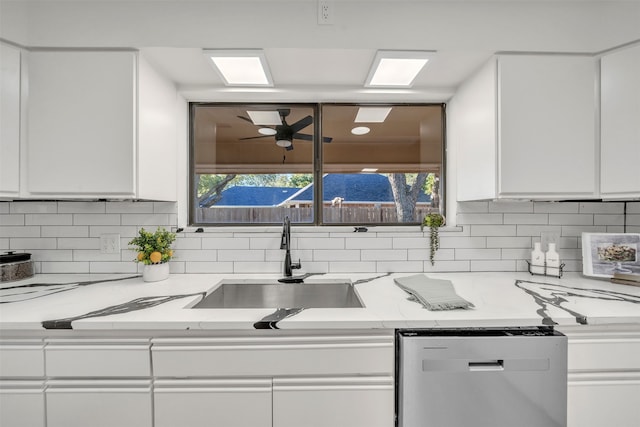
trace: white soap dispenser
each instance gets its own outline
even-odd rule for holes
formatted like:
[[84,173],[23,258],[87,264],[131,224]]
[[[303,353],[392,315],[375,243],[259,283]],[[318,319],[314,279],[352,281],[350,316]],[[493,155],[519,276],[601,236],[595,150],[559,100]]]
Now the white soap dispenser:
[[546,271],[547,275],[560,276],[560,261],[558,252],[556,250],[556,243],[548,243],[548,250],[545,254],[546,267]]
[[544,269],[545,255],[542,251],[540,242],[534,242],[534,248],[531,254],[530,272],[533,274],[544,274]]

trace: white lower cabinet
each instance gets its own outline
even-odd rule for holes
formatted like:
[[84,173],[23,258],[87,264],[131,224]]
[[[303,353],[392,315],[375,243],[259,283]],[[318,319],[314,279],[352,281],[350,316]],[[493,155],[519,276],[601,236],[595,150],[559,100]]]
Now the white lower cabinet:
[[154,409],[155,427],[175,427],[179,426],[198,427],[213,426],[236,427],[270,427],[272,423],[272,379],[196,380],[191,380],[156,380],[154,387]]
[[45,382],[44,343],[42,339],[1,339],[0,344],[0,427],[45,427]]
[[349,333],[314,333],[280,334],[186,338],[177,337],[153,339],[151,348],[154,380],[155,427],[183,426],[188,427],[213,426],[236,427],[301,427],[394,427],[394,339],[393,330],[379,332]]
[[356,426],[379,427],[389,427],[394,425],[394,381],[392,375],[387,377],[287,378],[273,378],[273,427],[351,427]]
[[44,381],[40,381],[22,380],[23,381],[2,381],[0,384],[0,426],[7,427],[45,427],[45,406]]
[[152,405],[151,380],[50,380],[47,385],[46,394],[46,411],[47,427],[152,427]]
[[597,327],[582,326],[559,329],[569,337],[568,360],[568,427],[600,427],[605,426],[628,427],[636,427],[640,425],[640,327],[603,326]]

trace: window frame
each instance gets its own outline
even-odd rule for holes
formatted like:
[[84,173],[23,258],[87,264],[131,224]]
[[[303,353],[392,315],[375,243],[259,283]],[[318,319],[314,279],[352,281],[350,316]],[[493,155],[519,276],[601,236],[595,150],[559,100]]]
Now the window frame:
[[314,114],[312,152],[313,196],[313,221],[306,223],[297,223],[297,225],[311,227],[327,227],[380,226],[399,227],[420,225],[420,222],[389,222],[366,223],[359,222],[325,223],[323,216],[323,146],[321,142],[322,135],[323,109],[326,106],[389,107],[404,106],[418,107],[425,106],[439,106],[441,110],[441,147],[439,183],[441,196],[439,210],[442,215],[446,216],[446,151],[447,146],[446,121],[446,103],[428,102],[423,103],[391,102],[376,103],[372,102],[231,102],[202,102],[188,102],[188,175],[188,227],[254,227],[279,225],[281,222],[241,223],[201,223],[195,222],[195,212],[197,205],[195,178],[195,109],[200,106],[221,106],[236,107],[240,106],[265,107],[276,109],[281,108],[303,107],[312,109]]

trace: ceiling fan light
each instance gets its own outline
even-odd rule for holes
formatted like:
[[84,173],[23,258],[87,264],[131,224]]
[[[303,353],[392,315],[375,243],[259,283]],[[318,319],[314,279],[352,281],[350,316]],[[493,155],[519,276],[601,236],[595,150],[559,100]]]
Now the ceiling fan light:
[[378,51],[374,60],[364,87],[411,87],[415,78],[429,60],[434,55],[434,51]]
[[276,130],[272,128],[264,127],[265,128],[260,128],[258,129],[258,133],[268,136],[274,135],[278,132]]
[[292,141],[291,140],[283,139],[279,139],[277,140],[276,141],[276,145],[278,145],[280,147],[286,148],[291,146],[292,145]]
[[270,87],[274,86],[269,70],[263,50],[244,50],[246,49],[232,50],[224,49],[218,50],[204,49],[203,53],[211,62],[227,86],[257,86]]

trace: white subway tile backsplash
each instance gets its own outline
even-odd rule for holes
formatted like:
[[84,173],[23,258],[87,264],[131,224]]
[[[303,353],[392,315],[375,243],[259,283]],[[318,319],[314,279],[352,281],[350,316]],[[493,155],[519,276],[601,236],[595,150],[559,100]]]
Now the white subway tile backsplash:
[[106,202],[102,201],[88,202],[69,202],[59,201],[58,204],[58,213],[73,213],[71,214],[80,213],[103,214],[106,212]]
[[374,250],[376,249],[369,250],[365,249],[360,251],[360,259],[363,261],[392,261],[397,260],[399,261],[408,259],[407,250],[398,249],[392,250]]
[[478,260],[471,260],[470,265],[471,271],[516,271],[516,261],[514,260],[484,261]]
[[[361,261],[361,252],[365,252],[358,250],[343,250],[339,251],[323,249],[317,249],[313,251],[313,261]],[[376,260],[373,258],[365,259],[363,256],[362,260]],[[406,260],[406,254],[405,257]]]
[[10,213],[25,214],[36,214],[40,213],[45,214],[56,214],[58,207],[57,202],[51,201],[52,202],[32,201],[14,201],[16,202],[11,202]]
[[381,273],[394,272],[418,272],[423,271],[424,266],[424,262],[420,261],[376,261],[376,271]]
[[106,204],[106,213],[143,213],[150,214],[154,213],[154,209],[153,202],[145,202],[125,201],[120,202],[110,202]]
[[0,236],[7,238],[17,238],[36,237],[40,237],[41,227],[39,226],[0,226]]
[[239,238],[227,237],[219,238],[221,237],[211,237],[207,236],[202,239],[202,249],[226,249],[233,250],[244,249],[248,250],[250,247],[250,239],[243,237]]
[[73,225],[85,225],[98,226],[102,225],[109,226],[120,226],[121,215],[117,214],[73,214]]
[[501,213],[483,214],[475,214],[466,213],[462,214],[457,214],[457,221],[458,225],[462,225],[485,224],[503,224],[503,215],[505,215]]
[[41,237],[89,237],[89,226],[41,226]]
[[136,225],[144,228],[150,231],[155,231],[156,228],[161,227],[168,228],[170,223],[169,214],[155,214],[151,213],[147,214],[143,213],[133,213],[129,214],[121,214],[121,225]]
[[[294,226],[292,232],[291,248],[293,260],[301,259],[303,266],[301,272],[356,272],[525,271],[533,242],[540,241],[541,232],[555,232],[561,235],[559,247],[566,271],[581,271],[581,232],[623,232],[626,220],[626,232],[640,232],[640,202],[548,202],[484,201],[459,203],[456,227],[448,225],[440,229],[441,247],[436,254],[434,267],[429,263],[429,230],[413,226],[370,227],[367,233],[353,233],[352,227],[328,227]],[[0,202],[0,249],[32,252],[36,272],[127,273],[141,272],[141,266],[133,262],[137,253],[127,246],[142,226],[153,232],[159,225],[169,230],[177,224],[177,204],[168,202]],[[198,234],[193,231],[180,233],[174,245],[175,256],[170,265],[172,273],[242,273],[281,272],[284,254],[280,248],[281,226],[253,229],[242,227],[211,227]],[[121,250],[119,254],[101,254],[99,250],[99,236],[112,233],[120,234]]]
[[517,225],[517,231],[514,235],[521,236],[541,236],[541,232],[554,232],[560,234],[563,228],[559,225]]
[[57,244],[59,249],[99,249],[99,238],[57,238]]
[[620,226],[624,225],[625,216],[621,214],[594,214],[594,225],[605,225],[609,226],[612,225],[616,226]]
[[217,261],[234,261],[238,260],[252,262],[260,262],[265,260],[265,250],[234,249],[226,249],[222,250],[217,250]]
[[534,213],[579,213],[579,202],[534,202]]
[[376,272],[376,263],[372,261],[357,261],[353,262],[337,261],[330,261],[327,272],[336,273],[371,273]]
[[133,262],[111,262],[93,261],[89,263],[89,272],[97,274],[100,273],[130,273],[134,274],[137,273],[137,265]]
[[489,202],[485,202],[479,201],[481,202],[466,202],[458,203],[457,208],[459,213],[489,213]]
[[27,250],[38,249],[68,249],[66,248],[61,248],[57,246],[57,238],[10,238],[9,243],[9,248],[13,250],[14,249],[23,249]]
[[390,237],[377,237],[373,236],[371,237],[353,237],[345,239],[345,249],[390,249],[393,247],[394,239]]
[[25,214],[25,225],[73,225],[73,218],[72,214]]
[[7,214],[3,215],[0,215],[0,226],[25,226],[25,221],[24,214]]
[[41,262],[41,273],[47,274],[54,273],[65,273],[69,274],[76,273],[90,273],[89,262]]
[[471,236],[516,236],[517,225],[471,225],[469,227]]
[[549,225],[585,225],[589,226],[594,225],[594,219],[593,215],[589,214],[549,214]]
[[598,202],[581,202],[579,205],[579,212],[586,214],[590,213],[597,214],[624,214],[624,202],[608,202],[604,203]]
[[494,202],[489,202],[489,212],[516,213],[534,213],[534,206],[533,202],[527,201],[496,201]]
[[514,224],[518,225],[523,224],[549,224],[548,219],[548,214],[541,213],[531,214],[510,214],[506,213],[508,214],[504,214],[504,224]]
[[[440,248],[487,248],[487,237],[460,237],[444,236],[440,238]],[[428,239],[425,246],[429,246]]]
[[214,273],[234,273],[234,267],[233,262],[185,262],[185,273],[197,274]]
[[499,260],[501,254],[500,249],[455,249],[455,260]]

